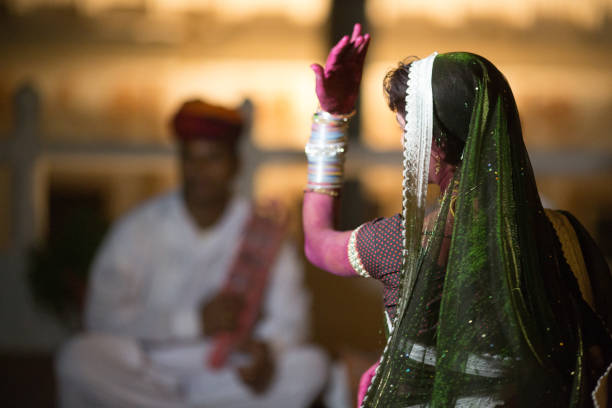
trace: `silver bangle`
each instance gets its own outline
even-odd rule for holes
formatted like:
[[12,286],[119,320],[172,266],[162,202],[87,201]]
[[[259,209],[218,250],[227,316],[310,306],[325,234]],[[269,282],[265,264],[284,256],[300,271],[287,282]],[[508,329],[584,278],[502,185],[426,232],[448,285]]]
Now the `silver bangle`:
[[330,113],[322,110],[318,110],[314,115],[314,121],[321,120],[328,122],[343,122],[348,123],[348,120],[356,114],[356,109],[346,114],[336,114]]
[[305,147],[305,152],[308,160],[314,161],[337,158],[343,158],[346,151],[347,146],[345,142],[339,142],[341,143],[326,144],[316,143],[318,144],[307,143]]

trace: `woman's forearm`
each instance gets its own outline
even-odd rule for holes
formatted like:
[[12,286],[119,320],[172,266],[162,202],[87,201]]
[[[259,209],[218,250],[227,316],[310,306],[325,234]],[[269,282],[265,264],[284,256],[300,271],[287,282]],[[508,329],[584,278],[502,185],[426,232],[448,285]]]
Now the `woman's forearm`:
[[305,239],[305,254],[309,261],[318,267],[336,275],[347,276],[353,276],[357,275],[351,266],[348,257],[347,245],[352,231],[336,231],[333,226],[334,220],[334,197],[327,195],[307,191],[304,196],[303,211],[303,224]]
[[344,158],[347,146],[348,121],[354,114],[354,109],[360,86],[364,61],[370,39],[369,34],[361,34],[361,24],[355,24],[351,36],[344,36],[330,51],[324,67],[318,64],[311,64],[316,80],[316,93],[322,110],[314,114],[310,138],[305,149],[308,162],[308,180],[303,207],[303,224],[305,236],[305,252],[308,259],[315,265],[334,274],[346,276],[356,275],[349,262],[347,247],[352,231],[345,232],[335,231],[333,227],[335,197],[339,194],[342,184]]

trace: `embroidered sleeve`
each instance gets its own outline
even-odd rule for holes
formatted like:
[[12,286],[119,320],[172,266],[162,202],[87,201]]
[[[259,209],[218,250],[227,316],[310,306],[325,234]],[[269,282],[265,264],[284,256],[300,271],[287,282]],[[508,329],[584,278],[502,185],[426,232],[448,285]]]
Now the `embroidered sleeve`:
[[362,226],[358,226],[351,234],[348,245],[348,258],[351,265],[354,271],[360,275],[367,278],[371,277],[367,272],[364,267],[362,263],[356,246],[357,238],[358,233]]
[[367,223],[363,224],[355,235],[355,251],[359,256],[359,260],[363,268],[371,277],[382,281],[387,284],[393,285],[400,283],[389,281],[398,279],[402,263],[401,247],[402,243],[401,236],[401,216],[399,214],[388,218],[380,218]]

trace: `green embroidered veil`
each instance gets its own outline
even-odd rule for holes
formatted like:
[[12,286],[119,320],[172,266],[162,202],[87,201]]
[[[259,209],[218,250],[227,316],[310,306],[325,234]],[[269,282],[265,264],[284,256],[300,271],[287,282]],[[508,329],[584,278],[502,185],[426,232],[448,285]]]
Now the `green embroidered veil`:
[[[405,262],[400,305],[381,362],[363,403],[364,407],[484,407],[505,406],[528,407],[571,407],[592,406],[590,393],[598,376],[592,369],[588,352],[593,346],[610,351],[610,339],[603,324],[582,300],[578,287],[540,202],[533,173],[525,147],[514,97],[504,76],[486,59],[470,53],[447,53],[411,63],[406,102],[405,164],[404,181]],[[435,132],[451,134],[465,142],[462,158],[451,184],[429,216],[425,217],[424,210],[429,154]]]

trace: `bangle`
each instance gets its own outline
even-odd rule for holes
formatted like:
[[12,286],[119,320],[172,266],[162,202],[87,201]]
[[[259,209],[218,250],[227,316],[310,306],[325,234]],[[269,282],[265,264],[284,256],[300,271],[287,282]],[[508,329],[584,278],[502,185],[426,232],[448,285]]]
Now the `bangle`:
[[310,139],[305,148],[305,152],[308,160],[308,179],[307,188],[314,190],[319,190],[332,191],[342,186],[344,157],[347,149],[347,139],[346,135],[348,127],[348,120],[355,112],[345,115],[334,115],[327,112],[319,111],[313,115],[313,120]]
[[310,192],[314,193],[327,195],[333,197],[338,197],[339,195],[339,190],[326,189],[322,188],[307,188],[303,191],[306,192]]
[[346,151],[346,143],[344,142],[325,144],[314,144],[309,142],[305,147],[305,151],[306,155],[309,160],[324,159],[331,159],[342,156]]
[[350,118],[352,118],[356,113],[356,109],[346,114],[335,114],[320,110],[319,110],[314,114],[313,119],[316,122],[348,122]]

